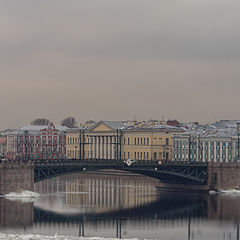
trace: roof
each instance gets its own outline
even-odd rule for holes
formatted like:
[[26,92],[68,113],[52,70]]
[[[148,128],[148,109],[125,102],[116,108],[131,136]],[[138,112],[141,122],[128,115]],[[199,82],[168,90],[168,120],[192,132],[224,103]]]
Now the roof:
[[[19,131],[17,130],[22,131],[39,131],[45,129],[49,128],[48,127],[48,125],[43,125],[45,126],[39,125],[26,125],[28,126],[23,126],[15,130]],[[56,129],[60,131],[65,131],[69,128],[65,126],[55,126],[55,130]]]
[[[12,134],[22,134],[26,131],[29,133],[27,134],[36,135],[40,134],[40,131],[48,128],[48,125],[25,125],[27,126],[23,126],[9,133]],[[59,132],[63,132],[67,130],[68,128],[65,126],[55,126],[55,129],[61,131]]]
[[210,129],[205,131],[199,132],[201,131],[191,130],[185,131],[185,132],[181,134],[175,135],[175,137],[187,137],[191,136],[193,137],[210,138],[229,138],[236,137],[237,135],[237,129],[231,128],[224,128],[220,129]]
[[231,128],[227,128],[225,129],[216,129],[207,131],[201,135],[203,136],[201,137],[209,137],[224,138],[237,136],[237,129],[235,128],[236,129]]
[[89,130],[91,130],[100,125],[100,124],[104,124],[111,128],[111,129],[116,130],[121,130],[125,129],[125,122],[123,121],[102,121],[104,120],[100,121],[93,125]]

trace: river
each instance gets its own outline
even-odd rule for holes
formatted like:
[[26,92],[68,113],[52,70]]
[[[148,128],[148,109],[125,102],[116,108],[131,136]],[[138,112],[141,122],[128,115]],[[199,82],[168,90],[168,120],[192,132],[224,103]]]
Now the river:
[[40,193],[40,197],[34,201],[12,201],[5,199],[0,199],[0,232],[4,234],[24,234],[35,233],[43,235],[52,235],[56,234],[74,236],[124,238],[154,239],[177,240],[226,240],[239,239],[240,199],[240,195],[216,195],[164,192],[156,188],[158,181],[147,177],[117,172],[113,174],[109,172],[95,173],[89,173],[73,174],[50,179],[35,184],[35,191]]

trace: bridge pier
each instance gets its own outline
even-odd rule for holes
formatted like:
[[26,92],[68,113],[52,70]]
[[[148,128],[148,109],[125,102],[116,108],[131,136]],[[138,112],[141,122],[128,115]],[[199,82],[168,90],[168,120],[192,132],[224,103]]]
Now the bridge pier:
[[211,190],[218,190],[239,189],[240,191],[240,163],[219,163],[209,162],[207,168],[207,172],[208,174],[207,179],[207,183],[204,185],[179,184],[163,183],[162,184],[161,179],[157,186],[158,187],[162,190],[166,190],[166,189],[170,190],[179,191],[189,191],[204,192],[208,192]]
[[0,164],[0,194],[4,194],[12,192],[20,192],[24,190],[34,191],[34,164],[31,162],[3,162],[1,163]]

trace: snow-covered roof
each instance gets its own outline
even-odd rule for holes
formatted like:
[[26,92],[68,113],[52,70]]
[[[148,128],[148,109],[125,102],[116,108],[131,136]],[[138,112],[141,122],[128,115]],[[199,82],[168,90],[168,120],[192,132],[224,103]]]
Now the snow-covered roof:
[[[43,125],[45,126],[39,125],[25,125],[27,126],[23,126],[15,130],[24,131],[41,131],[39,130],[47,129],[48,127],[48,125]],[[69,128],[65,126],[55,126],[55,130],[56,129],[60,131],[65,131]]]
[[201,135],[203,136],[201,137],[210,137],[221,138],[225,138],[237,136],[237,129],[231,128],[227,128],[223,129],[216,129],[207,131]]
[[[47,125],[26,125],[12,131],[10,134],[22,134],[27,131],[29,133],[27,134],[34,135],[39,135],[41,130],[48,129],[49,126]],[[65,132],[68,128],[65,126],[55,126],[55,129],[60,131],[61,132]]]

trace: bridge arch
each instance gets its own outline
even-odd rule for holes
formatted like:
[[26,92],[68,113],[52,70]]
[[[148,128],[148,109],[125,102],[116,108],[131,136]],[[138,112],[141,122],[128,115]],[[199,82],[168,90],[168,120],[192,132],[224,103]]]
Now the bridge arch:
[[131,165],[127,165],[124,161],[119,160],[99,159],[88,160],[70,159],[62,159],[64,160],[41,161],[34,161],[34,182],[38,182],[49,178],[80,172],[91,171],[95,171],[107,169],[118,170],[139,174],[158,179],[162,182],[182,184],[205,185],[207,182],[207,164],[183,164],[169,163],[158,165],[157,161],[134,161]]

